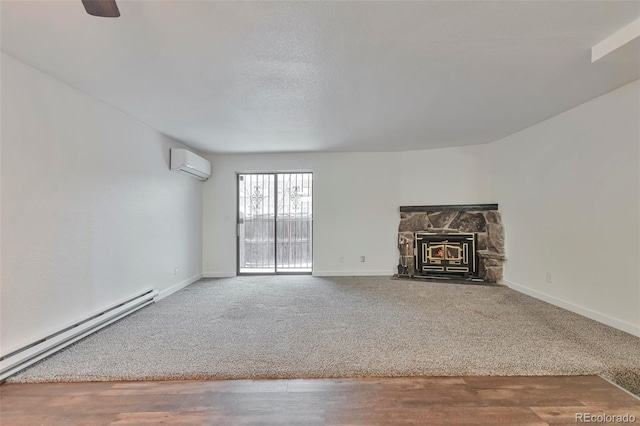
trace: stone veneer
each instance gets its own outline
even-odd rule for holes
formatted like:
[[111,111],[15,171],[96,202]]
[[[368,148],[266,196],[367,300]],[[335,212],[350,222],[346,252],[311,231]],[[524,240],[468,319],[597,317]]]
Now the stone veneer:
[[402,236],[408,241],[409,245],[404,247],[398,244],[400,255],[406,255],[409,272],[411,276],[415,275],[415,269],[413,252],[414,232],[426,232],[442,234],[453,233],[477,233],[477,253],[479,261],[477,273],[479,278],[487,282],[495,283],[503,279],[503,264],[506,259],[504,244],[504,230],[500,214],[497,210],[497,205],[478,205],[474,206],[438,206],[400,207],[401,218],[398,233],[398,242]]

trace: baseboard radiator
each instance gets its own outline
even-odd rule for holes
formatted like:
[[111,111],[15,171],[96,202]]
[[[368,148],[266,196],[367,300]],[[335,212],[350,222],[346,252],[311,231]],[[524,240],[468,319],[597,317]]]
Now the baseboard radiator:
[[147,291],[105,308],[90,316],[76,322],[31,343],[9,352],[0,356],[0,382],[23,369],[104,327],[154,302],[158,294],[158,290],[147,290]]

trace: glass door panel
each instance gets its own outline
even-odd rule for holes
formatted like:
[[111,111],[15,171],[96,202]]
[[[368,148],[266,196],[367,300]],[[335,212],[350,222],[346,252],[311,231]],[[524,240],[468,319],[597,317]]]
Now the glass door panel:
[[277,175],[277,183],[278,197],[276,222],[277,238],[276,252],[277,256],[277,272],[310,273],[312,270],[312,173],[282,173]]
[[275,197],[275,174],[239,174],[238,179],[238,205],[239,273],[275,273]]

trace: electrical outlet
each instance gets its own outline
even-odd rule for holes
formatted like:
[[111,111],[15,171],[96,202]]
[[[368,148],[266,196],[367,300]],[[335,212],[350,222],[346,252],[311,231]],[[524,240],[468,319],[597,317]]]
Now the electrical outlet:
[[547,272],[546,275],[546,281],[548,284],[552,284],[553,282],[552,278],[552,274],[549,272]]
[[365,262],[365,258],[366,260],[365,256],[361,256],[360,259],[361,262]]
[[340,256],[339,259],[339,263],[344,263],[344,256]]
[[179,270],[179,269],[178,267],[174,267],[174,275],[177,275]]

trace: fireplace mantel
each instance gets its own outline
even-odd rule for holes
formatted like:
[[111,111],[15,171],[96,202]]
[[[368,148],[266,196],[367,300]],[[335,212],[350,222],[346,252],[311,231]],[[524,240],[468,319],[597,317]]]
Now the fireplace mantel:
[[479,211],[498,210],[498,204],[468,204],[464,205],[438,205],[416,206],[400,206],[400,212],[431,212],[454,211]]

